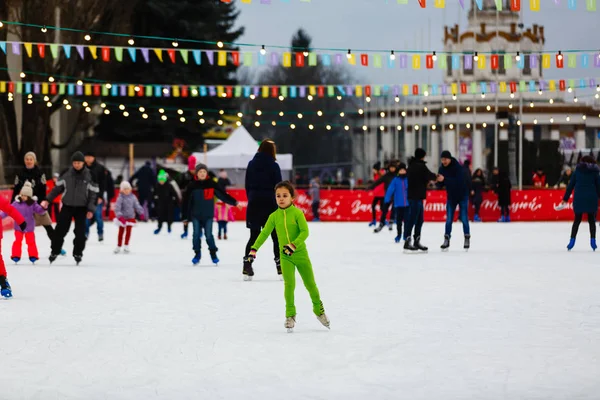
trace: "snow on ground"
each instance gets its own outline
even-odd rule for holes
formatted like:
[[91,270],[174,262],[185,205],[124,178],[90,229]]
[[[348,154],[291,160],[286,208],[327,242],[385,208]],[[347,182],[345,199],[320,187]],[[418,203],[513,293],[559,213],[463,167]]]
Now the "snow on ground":
[[[93,230],[81,265],[77,268],[69,255],[48,266],[49,245],[44,230],[36,230],[42,258],[38,265],[12,265],[9,259],[13,232],[5,232],[3,251],[15,297],[0,303],[0,399],[24,399],[413,399],[597,399],[600,383],[600,255],[589,250],[587,227],[582,225],[578,245],[572,253],[565,251],[570,227],[567,223],[474,224],[471,252],[463,253],[461,227],[457,223],[450,253],[440,253],[443,224],[425,224],[423,243],[431,247],[428,255],[405,255],[388,230],[376,235],[363,223],[310,223],[309,249],[326,309],[333,325],[329,332],[313,317],[308,296],[301,284],[297,289],[298,324],[293,334],[285,333],[282,284],[276,277],[270,241],[259,251],[254,282],[241,281],[241,260],[248,233],[243,222],[230,224],[230,241],[219,241],[221,263],[217,268],[209,264],[207,250],[200,266],[191,266],[191,240],[180,240],[181,225],[175,225],[173,234],[152,235],[154,224],[140,224],[133,232],[131,255],[114,255],[116,228],[107,223],[104,243],[99,243]],[[71,254],[71,233],[64,246]]]

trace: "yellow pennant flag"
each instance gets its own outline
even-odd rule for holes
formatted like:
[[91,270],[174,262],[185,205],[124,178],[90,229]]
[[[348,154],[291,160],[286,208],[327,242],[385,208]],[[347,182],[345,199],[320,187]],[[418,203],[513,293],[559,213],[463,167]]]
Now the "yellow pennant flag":
[[251,4],[252,0],[240,0],[243,2],[241,3]]
[[530,7],[531,11],[540,11],[540,0],[530,0]]
[[349,64],[354,65],[356,65],[356,59],[355,54],[351,54],[349,58],[348,59]]
[[284,52],[282,56],[282,63],[283,67],[291,67],[291,53],[289,52]]
[[173,85],[172,88],[172,93],[173,97],[180,97],[180,90],[179,86],[175,85]]
[[135,96],[135,92],[134,85],[128,85],[128,95],[129,97],[133,97]]
[[507,89],[507,85],[505,81],[500,81],[499,84],[499,91],[502,93],[506,93]]
[[556,81],[554,80],[550,80],[549,79],[548,84],[549,91],[556,91]]
[[309,86],[309,94],[314,96],[317,95],[317,91],[315,86]]
[[419,55],[413,55],[412,60],[412,68],[416,70],[420,69],[421,67],[421,56]]
[[410,94],[410,90],[409,85],[405,84],[402,87],[402,92],[403,96],[408,96]]
[[5,81],[1,81],[0,84],[0,92],[2,92],[2,93],[6,92],[6,83]]
[[32,43],[23,43],[23,45],[25,48],[27,54],[31,59],[32,55]]
[[451,91],[452,95],[457,95],[458,93],[458,84],[456,83],[452,83],[451,86]]
[[545,69],[547,69],[551,67],[551,55],[549,54],[543,54],[542,59],[542,67]]
[[217,93],[218,97],[223,97],[224,91],[224,87],[222,86],[217,86]]
[[269,96],[269,86],[262,86],[262,97],[264,98],[268,98]]
[[486,69],[486,56],[484,55],[479,55],[478,57],[477,66],[478,64],[478,69]]
[[97,51],[97,46],[89,46],[89,50],[94,60],[98,58]]
[[358,97],[362,97],[363,95],[363,87],[359,85],[357,85],[355,89],[355,96]]
[[42,83],[42,94],[48,94],[49,92],[49,87],[48,83]]
[[445,0],[434,0],[434,7],[437,8],[445,8]]
[[163,62],[162,51],[162,49],[153,49],[156,55],[160,62]]
[[92,94],[92,85],[90,84],[85,84],[84,87],[84,92],[86,96],[91,96]]
[[224,51],[219,51],[218,54],[218,60],[217,62],[218,66],[226,66],[227,62],[227,53]]

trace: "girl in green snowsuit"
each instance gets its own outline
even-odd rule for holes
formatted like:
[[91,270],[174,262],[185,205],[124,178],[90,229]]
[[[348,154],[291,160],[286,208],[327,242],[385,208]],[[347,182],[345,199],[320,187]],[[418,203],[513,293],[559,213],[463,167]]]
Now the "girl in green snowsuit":
[[295,273],[297,269],[311,298],[313,305],[313,311],[321,323],[328,328],[330,323],[325,313],[315,281],[312,267],[305,242],[309,234],[307,222],[303,212],[292,204],[295,194],[295,190],[291,182],[285,181],[275,185],[276,199],[279,208],[269,216],[265,226],[251,248],[247,261],[253,262],[256,257],[256,253],[275,228],[280,245],[280,252],[281,266],[284,283],[284,295],[286,303],[286,320],[285,327],[289,330],[293,329],[295,325],[296,308],[294,303],[295,279]]

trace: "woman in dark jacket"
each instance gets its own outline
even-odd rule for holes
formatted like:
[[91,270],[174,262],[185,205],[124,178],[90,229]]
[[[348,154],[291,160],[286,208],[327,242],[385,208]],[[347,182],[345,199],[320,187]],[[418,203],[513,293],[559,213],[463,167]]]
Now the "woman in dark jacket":
[[[277,210],[277,204],[275,198],[275,185],[282,181],[282,177],[280,168],[276,161],[276,147],[274,142],[270,140],[263,140],[260,145],[257,153],[248,165],[245,178],[245,185],[248,202],[246,220],[246,224],[250,231],[250,238],[246,247],[243,268],[244,280],[251,280],[254,274],[252,265],[247,259],[252,245],[258,237],[268,218],[271,213]],[[278,275],[281,277],[281,271],[279,255],[279,245],[275,230],[273,230],[272,235],[274,256]]]
[[475,210],[474,221],[477,222],[481,222],[480,213],[480,208],[483,201],[483,193],[485,185],[485,180],[484,175],[482,169],[478,168],[474,173],[471,180],[471,190],[470,194],[471,200]]
[[591,247],[595,251],[597,247],[596,242],[596,228],[595,224],[600,190],[600,170],[593,157],[588,155],[582,158],[571,178],[565,194],[563,198],[562,206],[565,206],[574,189],[573,207],[575,218],[572,227],[570,242],[566,248],[570,251],[574,246],[579,226],[582,220],[583,214],[587,214],[591,240]]
[[500,170],[496,167],[495,169],[494,167],[491,183],[492,190],[495,192],[498,197],[498,205],[501,211],[501,219],[497,222],[510,222],[511,189],[512,187],[510,180],[506,172]]

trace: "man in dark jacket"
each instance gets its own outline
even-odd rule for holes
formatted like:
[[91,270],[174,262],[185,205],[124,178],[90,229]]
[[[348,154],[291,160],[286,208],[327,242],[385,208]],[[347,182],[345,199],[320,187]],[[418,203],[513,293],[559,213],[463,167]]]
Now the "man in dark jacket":
[[185,193],[184,201],[186,208],[185,222],[191,220],[193,227],[193,248],[195,255],[191,262],[195,265],[200,262],[201,252],[200,234],[203,230],[208,245],[211,258],[215,264],[219,262],[217,255],[217,249],[212,231],[215,203],[215,196],[230,205],[237,205],[238,201],[225,192],[219,184],[208,177],[208,171],[206,165],[202,164],[198,164],[195,168],[197,179],[190,184]]
[[131,177],[131,181],[132,185],[137,180],[138,197],[140,203],[144,209],[144,214],[147,216],[151,215],[149,211],[152,207],[152,190],[155,185],[157,177],[152,168],[149,160]]
[[[381,184],[384,185],[384,193],[386,193],[391,183],[397,174],[397,162],[393,160],[389,163],[388,168],[386,173],[369,186],[369,190],[372,190]],[[384,227],[386,222],[388,209],[390,208],[391,202],[389,203],[384,203],[382,210],[381,208],[380,225],[373,231],[376,233],[380,232]],[[393,206],[392,208],[392,212],[390,216],[390,222],[389,227],[391,231],[393,228],[393,219],[394,221]]]
[[86,241],[85,231],[86,227],[86,220],[93,217],[97,204],[98,187],[92,178],[91,172],[84,167],[84,154],[76,151],[71,158],[72,166],[65,173],[61,175],[54,188],[41,204],[45,209],[61,192],[63,206],[59,215],[52,243],[51,254],[49,258],[51,264],[61,252],[65,237],[69,230],[73,218],[75,221],[75,234],[73,256],[78,265],[81,261]]
[[[414,157],[410,161],[407,173],[408,183],[408,192],[409,214],[405,227],[404,238],[405,242],[404,247],[405,250],[419,250],[426,251],[429,249],[420,243],[421,237],[421,231],[424,220],[424,209],[423,202],[426,198],[426,192],[428,184],[436,179],[436,175],[429,170],[424,159],[426,155],[425,149],[420,148],[415,149]],[[414,237],[414,245],[411,244],[411,237],[413,226],[415,230]]]
[[91,174],[92,179],[96,184],[98,188],[97,203],[94,213],[93,219],[86,220],[86,237],[89,237],[89,229],[93,222],[97,222],[97,229],[99,241],[103,241],[103,230],[104,226],[103,221],[103,209],[105,200],[106,188],[106,171],[105,167],[98,163],[93,152],[86,152],[85,157],[85,163],[87,168]]
[[456,208],[459,207],[459,217],[463,225],[463,229],[465,237],[464,248],[467,249],[470,247],[470,230],[468,218],[468,205],[470,189],[469,187],[470,175],[464,167],[453,157],[449,151],[446,150],[441,153],[441,164],[437,181],[439,186],[445,186],[447,194],[446,212],[447,210],[445,229],[444,242],[441,247],[445,251],[450,245],[450,240],[452,229],[452,225]]

